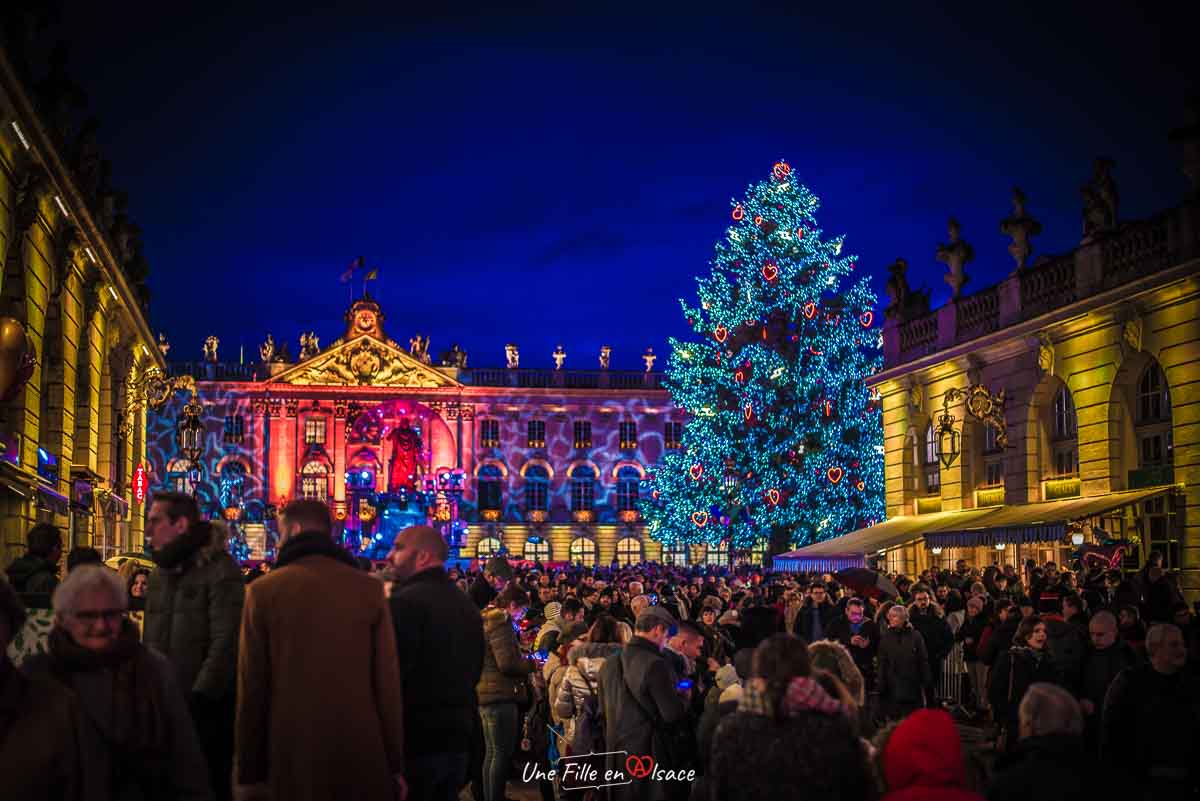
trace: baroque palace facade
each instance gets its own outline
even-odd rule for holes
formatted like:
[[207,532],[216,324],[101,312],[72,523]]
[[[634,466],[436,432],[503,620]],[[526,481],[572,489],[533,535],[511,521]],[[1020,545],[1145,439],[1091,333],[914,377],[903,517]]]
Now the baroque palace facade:
[[133,279],[144,266],[135,228],[125,216],[119,195],[107,185],[92,126],[74,127],[61,101],[72,84],[55,71],[34,90],[28,65],[0,48],[0,259],[4,260],[0,288],[0,566],[23,554],[27,529],[37,521],[53,522],[69,534],[66,546],[95,545],[108,553],[141,547],[143,513],[130,492],[135,465],[144,461],[146,417],[138,392],[144,378],[166,367],[143,314],[144,289]]
[[678,563],[729,558],[700,549],[669,553],[645,535],[636,506],[640,483],[665,450],[680,447],[683,416],[672,404],[649,355],[645,371],[608,371],[604,352],[599,370],[520,369],[516,346],[507,346],[508,368],[467,368],[466,354],[454,348],[434,365],[420,336],[403,348],[384,333],[385,312],[373,298],[363,297],[347,311],[345,335],[323,350],[311,333],[302,337],[299,360],[292,364],[269,337],[255,365],[220,363],[217,340],[209,338],[203,362],[173,365],[173,374],[196,378],[195,404],[179,394],[150,420],[150,469],[153,486],[194,492],[209,516],[225,516],[245,537],[253,558],[268,554],[274,513],[292,498],[309,497],[329,502],[348,542],[368,557],[383,558],[397,530],[431,516],[465,559],[505,552],[510,558],[586,564],[670,559]]
[[1184,147],[1184,170],[1194,189],[1179,205],[1144,220],[1120,221],[1112,162],[1098,158],[1090,181],[1083,188],[1083,240],[1072,252],[1031,260],[1031,240],[1042,228],[1025,208],[1025,197],[1014,189],[1014,212],[1000,222],[1016,267],[1007,280],[969,295],[961,292],[973,251],[952,219],[949,241],[936,249],[954,296],[948,304],[930,311],[927,294],[909,289],[902,259],[892,266],[884,336],[885,366],[867,382],[883,396],[887,521],[792,553],[782,561],[794,570],[870,564],[910,574],[965,558],[977,565],[1059,561],[1078,554],[1133,569],[1158,551],[1192,600],[1200,593],[1200,124],[1172,135]]

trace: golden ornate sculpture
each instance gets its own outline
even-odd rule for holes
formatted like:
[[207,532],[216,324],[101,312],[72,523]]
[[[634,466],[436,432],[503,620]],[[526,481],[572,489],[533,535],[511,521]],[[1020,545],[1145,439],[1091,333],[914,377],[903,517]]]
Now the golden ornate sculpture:
[[455,385],[452,380],[424,366],[420,362],[369,337],[361,337],[335,349],[313,363],[304,366],[294,375],[282,376],[283,382],[298,385],[337,385],[419,387],[438,387]]

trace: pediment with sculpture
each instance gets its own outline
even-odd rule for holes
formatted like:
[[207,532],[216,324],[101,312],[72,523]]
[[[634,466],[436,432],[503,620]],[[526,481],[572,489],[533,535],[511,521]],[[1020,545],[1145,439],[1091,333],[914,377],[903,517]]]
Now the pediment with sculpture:
[[383,342],[368,334],[335,343],[333,347],[274,376],[270,383],[311,386],[366,386],[428,388],[457,387],[459,382],[420,361],[389,342]]

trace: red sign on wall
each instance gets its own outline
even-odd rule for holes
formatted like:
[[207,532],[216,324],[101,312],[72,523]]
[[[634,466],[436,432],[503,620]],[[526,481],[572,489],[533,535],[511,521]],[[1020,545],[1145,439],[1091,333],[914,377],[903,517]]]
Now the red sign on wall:
[[145,501],[147,486],[147,477],[145,469],[142,464],[138,464],[135,469],[132,483],[134,499],[139,503]]

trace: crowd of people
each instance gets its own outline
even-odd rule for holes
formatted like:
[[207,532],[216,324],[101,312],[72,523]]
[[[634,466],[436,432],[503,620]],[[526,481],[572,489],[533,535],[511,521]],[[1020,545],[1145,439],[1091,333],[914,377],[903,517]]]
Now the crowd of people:
[[[49,596],[54,620],[43,650],[16,663],[0,656],[0,799],[313,799],[456,799],[468,784],[475,801],[504,801],[513,780],[535,785],[543,799],[1003,799],[1190,798],[1200,790],[1200,627],[1156,553],[1137,574],[1047,565],[970,567],[890,577],[895,593],[844,575],[785,574],[753,567],[545,566],[493,558],[469,570],[447,565],[446,543],[434,529],[418,525],[400,532],[383,571],[364,565],[333,540],[329,508],[316,501],[292,501],[281,514],[279,555],[269,571],[243,572],[226,551],[223,525],[201,519],[193,498],[168,492],[153,497],[146,526],[155,569],[112,570],[82,547],[71,550],[66,577],[60,577],[61,533],[43,524],[28,532],[28,553],[12,564],[0,586],[0,644],[7,646],[24,624],[26,599]],[[129,612],[142,609],[140,629]]]

